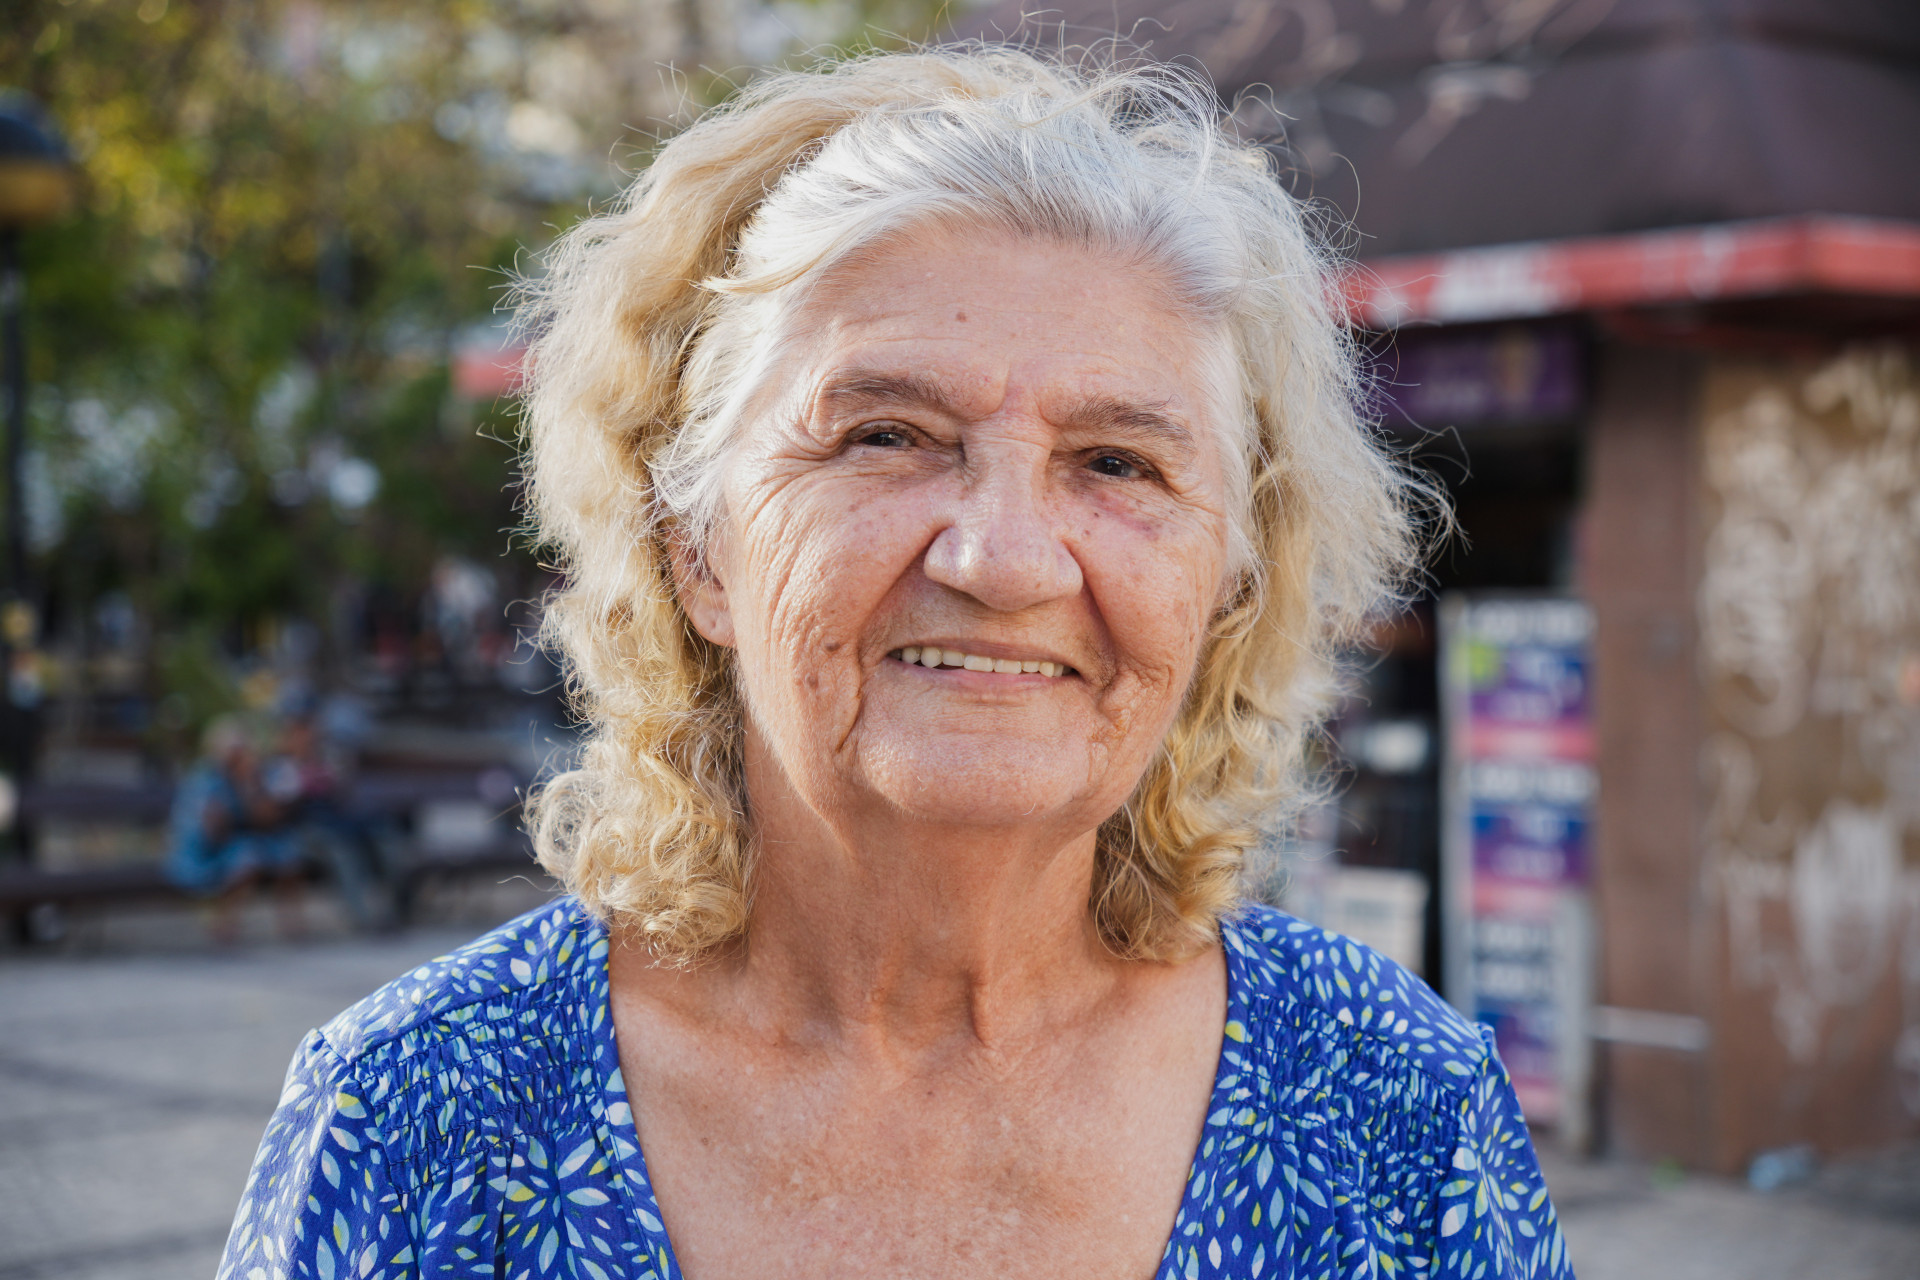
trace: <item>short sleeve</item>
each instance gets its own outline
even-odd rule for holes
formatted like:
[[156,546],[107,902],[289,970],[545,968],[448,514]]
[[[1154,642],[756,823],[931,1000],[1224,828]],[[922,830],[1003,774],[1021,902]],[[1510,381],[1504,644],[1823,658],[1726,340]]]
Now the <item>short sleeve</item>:
[[332,1280],[336,1277],[400,1280],[416,1276],[415,1255],[398,1194],[392,1188],[381,1141],[359,1082],[318,1031],[306,1038],[289,1070],[283,1092],[258,1150],[226,1247],[218,1280]]
[[1436,1256],[1432,1274],[1438,1280],[1574,1280],[1564,1240],[1508,1072],[1489,1046],[1484,1063],[1460,1105],[1458,1134],[1435,1201],[1433,1236]]

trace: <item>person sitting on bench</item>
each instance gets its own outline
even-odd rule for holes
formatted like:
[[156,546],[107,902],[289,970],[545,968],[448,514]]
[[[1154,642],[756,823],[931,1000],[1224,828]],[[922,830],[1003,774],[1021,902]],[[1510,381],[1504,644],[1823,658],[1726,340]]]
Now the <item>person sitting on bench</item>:
[[251,885],[270,878],[276,885],[282,931],[292,936],[302,931],[300,903],[301,854],[299,841],[283,808],[261,786],[259,756],[247,725],[237,717],[226,716],[210,722],[203,740],[203,756],[178,787],[171,812],[171,840],[167,868],[170,879],[188,892],[211,900],[215,909],[209,930],[218,941],[232,942],[238,935],[238,908]]

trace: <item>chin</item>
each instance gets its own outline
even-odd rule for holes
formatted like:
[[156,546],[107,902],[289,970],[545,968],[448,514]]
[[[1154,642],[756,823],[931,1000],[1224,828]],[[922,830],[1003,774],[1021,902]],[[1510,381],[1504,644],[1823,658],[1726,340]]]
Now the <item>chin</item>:
[[1096,825],[1087,749],[1064,750],[1058,744],[1012,741],[1005,737],[922,737],[903,743],[865,743],[858,754],[863,783],[904,815],[917,820],[962,826],[1004,827],[1025,824],[1048,825],[1079,810],[1087,810],[1089,826]]

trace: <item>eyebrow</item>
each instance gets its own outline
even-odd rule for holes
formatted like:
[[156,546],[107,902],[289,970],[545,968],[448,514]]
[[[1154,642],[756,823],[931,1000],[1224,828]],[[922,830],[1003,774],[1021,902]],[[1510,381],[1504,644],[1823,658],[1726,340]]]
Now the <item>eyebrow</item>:
[[1066,429],[1117,431],[1154,438],[1186,455],[1191,455],[1194,447],[1193,433],[1182,419],[1167,411],[1165,403],[1148,404],[1105,396],[1095,396],[1082,401],[1058,421]]
[[[930,409],[957,418],[963,417],[938,381],[921,375],[851,368],[829,376],[817,387],[815,401],[833,412],[879,405],[898,405]],[[1111,396],[1086,397],[1054,422],[1062,429],[1080,431],[1116,430],[1128,434],[1151,437],[1189,456],[1194,449],[1194,433],[1180,417],[1167,411],[1165,403],[1144,403]]]
[[950,398],[935,380],[923,376],[856,369],[831,374],[816,388],[815,401],[831,410],[844,410],[875,405],[901,405],[932,409],[958,417]]

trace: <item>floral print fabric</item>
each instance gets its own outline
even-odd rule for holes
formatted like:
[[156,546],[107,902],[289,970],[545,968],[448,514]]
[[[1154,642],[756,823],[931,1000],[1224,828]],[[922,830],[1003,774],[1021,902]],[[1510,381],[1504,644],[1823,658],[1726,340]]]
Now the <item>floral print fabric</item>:
[[[609,1017],[606,932],[571,899],[561,899],[395,981],[307,1037],[257,1156],[226,1250],[220,1280],[391,1280],[439,1276],[608,1280],[675,1280],[678,1271],[634,1131]],[[1485,1036],[1399,967],[1354,942],[1263,907],[1248,907],[1221,925],[1229,973],[1228,1019],[1208,1119],[1157,1280],[1572,1280],[1566,1249],[1508,1079]]]

